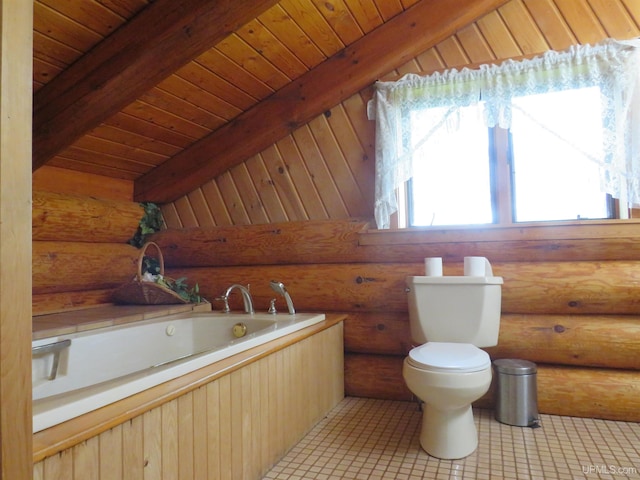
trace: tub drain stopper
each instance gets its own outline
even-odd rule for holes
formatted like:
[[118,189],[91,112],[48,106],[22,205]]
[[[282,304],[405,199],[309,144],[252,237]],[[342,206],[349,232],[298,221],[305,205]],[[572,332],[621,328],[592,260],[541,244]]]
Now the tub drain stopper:
[[247,332],[247,326],[243,323],[241,322],[236,324],[232,327],[233,335],[237,338],[239,338],[245,336]]

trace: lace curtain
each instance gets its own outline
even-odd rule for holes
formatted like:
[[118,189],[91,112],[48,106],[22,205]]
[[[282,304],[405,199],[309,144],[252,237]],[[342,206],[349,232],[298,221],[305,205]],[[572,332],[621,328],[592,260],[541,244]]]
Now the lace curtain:
[[438,107],[449,107],[443,121],[450,121],[458,108],[476,105],[481,108],[487,127],[510,128],[513,97],[593,86],[600,87],[603,109],[604,158],[593,159],[600,164],[602,189],[616,198],[626,199],[629,204],[640,204],[640,39],[628,41],[608,40],[594,46],[575,46],[564,52],[551,51],[533,59],[518,61],[507,61],[500,65],[483,65],[478,69],[450,70],[424,77],[410,74],[395,82],[376,82],[374,96],[368,106],[369,118],[376,121],[376,140],[375,217],[378,228],[389,228],[391,215],[397,211],[396,189],[412,177],[412,159],[415,152],[426,139],[411,139],[409,115],[410,110]]

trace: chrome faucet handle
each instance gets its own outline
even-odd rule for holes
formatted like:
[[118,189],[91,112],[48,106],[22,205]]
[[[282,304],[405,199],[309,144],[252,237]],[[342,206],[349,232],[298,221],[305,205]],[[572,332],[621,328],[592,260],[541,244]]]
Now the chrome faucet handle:
[[277,312],[275,305],[276,299],[274,298],[270,300],[270,305],[268,311],[269,314],[276,314]]
[[229,313],[230,309],[227,295],[221,295],[223,296],[215,297],[214,299],[215,301],[219,301],[223,302],[222,313]]

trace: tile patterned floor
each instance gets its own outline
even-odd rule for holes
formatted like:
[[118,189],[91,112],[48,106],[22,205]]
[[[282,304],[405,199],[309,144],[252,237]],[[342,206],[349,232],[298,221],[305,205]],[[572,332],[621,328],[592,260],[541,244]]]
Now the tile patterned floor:
[[479,437],[479,448],[471,455],[461,460],[447,461],[430,457],[419,447],[419,430],[421,414],[416,403],[353,398],[346,398],[265,475],[264,480],[350,479],[401,479],[610,479],[628,478],[640,480],[640,424],[547,415],[541,415],[542,428],[533,429],[508,426],[495,421],[491,410],[478,410],[474,411]]

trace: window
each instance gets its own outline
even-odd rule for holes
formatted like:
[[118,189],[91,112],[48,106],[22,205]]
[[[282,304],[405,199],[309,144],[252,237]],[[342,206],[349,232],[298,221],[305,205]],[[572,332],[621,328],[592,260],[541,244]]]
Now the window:
[[373,98],[369,104],[369,117],[376,120],[376,158],[375,217],[378,228],[389,228],[391,215],[398,211],[397,193],[412,179],[406,190],[421,208],[408,209],[414,224],[499,223],[577,218],[601,218],[610,216],[610,203],[603,192],[618,200],[622,207],[640,204],[640,141],[636,132],[640,130],[640,39],[622,42],[608,40],[598,45],[576,45],[563,52],[548,52],[532,59],[505,62],[500,65],[483,65],[478,69],[449,70],[424,77],[408,74],[396,82],[376,82]]
[[419,109],[410,112],[413,149],[413,175],[407,186],[408,226],[430,226],[608,218],[612,217],[611,197],[601,190],[599,159],[603,149],[601,100],[598,86],[512,98],[512,129],[487,128],[477,107]]
[[413,112],[411,121],[413,135],[418,139],[428,137],[421,147],[415,150],[413,162],[413,175],[408,184],[407,207],[410,226],[449,225],[488,223],[493,222],[492,195],[489,150],[489,137],[483,121],[476,114],[477,108],[463,108],[457,111],[441,107]]
[[514,98],[513,103],[511,165],[513,197],[513,221],[532,221],[611,218],[613,214],[611,206],[611,196],[604,193],[600,180],[600,160],[603,156],[602,113],[599,87],[589,87]]

